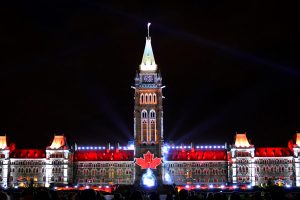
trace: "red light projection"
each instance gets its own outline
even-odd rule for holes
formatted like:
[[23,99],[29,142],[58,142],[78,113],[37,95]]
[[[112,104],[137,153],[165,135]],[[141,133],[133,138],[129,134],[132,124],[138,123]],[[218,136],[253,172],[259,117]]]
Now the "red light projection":
[[173,150],[169,150],[169,152],[167,156],[167,160],[170,161],[200,161],[209,160],[213,161],[216,160],[223,161],[227,160],[227,154],[226,150],[221,149],[219,150],[200,150],[180,149],[182,150],[176,149],[171,149]]
[[140,166],[142,170],[143,169],[147,169],[149,168],[154,169],[158,168],[156,167],[161,164],[161,158],[154,158],[154,154],[150,154],[152,153],[149,151],[145,154],[143,154],[143,157],[145,158],[136,158],[136,164]]
[[293,154],[289,148],[285,147],[260,147],[255,149],[255,156],[258,157],[281,157],[292,156]]
[[46,156],[45,151],[41,149],[17,149],[11,152],[10,153],[10,157],[13,158],[45,158]]
[[76,151],[74,155],[74,160],[77,161],[133,161],[134,159],[134,152],[131,150],[90,150],[88,151]]

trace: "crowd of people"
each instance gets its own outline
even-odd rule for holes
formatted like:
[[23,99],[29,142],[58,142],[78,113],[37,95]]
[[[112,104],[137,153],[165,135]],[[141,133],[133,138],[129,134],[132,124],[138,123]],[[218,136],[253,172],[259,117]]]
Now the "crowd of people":
[[158,193],[156,190],[148,191],[141,190],[134,188],[127,190],[123,190],[115,191],[114,194],[106,195],[99,191],[96,191],[92,189],[81,190],[58,191],[50,189],[44,188],[23,188],[25,189],[13,190],[4,190],[0,191],[0,200],[283,200],[288,199],[286,200],[300,199],[300,193],[295,193],[277,189],[273,190],[265,191],[239,192],[208,191],[194,190],[190,191],[183,189],[178,192],[176,189],[168,191],[163,194]]

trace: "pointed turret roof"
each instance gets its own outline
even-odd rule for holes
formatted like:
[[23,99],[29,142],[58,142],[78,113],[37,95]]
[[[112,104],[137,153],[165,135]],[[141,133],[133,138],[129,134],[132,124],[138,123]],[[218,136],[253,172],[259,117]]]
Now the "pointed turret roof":
[[148,36],[146,38],[146,42],[143,56],[142,61],[140,65],[140,70],[143,71],[155,71],[157,70],[157,66],[155,62],[154,56],[151,43],[151,37],[149,35],[149,29],[150,23],[148,23]]
[[235,147],[249,147],[251,146],[247,138],[246,133],[236,133],[235,142]]
[[300,146],[300,132],[297,132],[296,135],[296,145],[299,146]]
[[51,145],[50,148],[51,149],[58,149],[67,145],[66,139],[64,135],[55,135]]
[[7,142],[6,135],[2,136],[0,136],[0,149],[6,149],[7,147]]

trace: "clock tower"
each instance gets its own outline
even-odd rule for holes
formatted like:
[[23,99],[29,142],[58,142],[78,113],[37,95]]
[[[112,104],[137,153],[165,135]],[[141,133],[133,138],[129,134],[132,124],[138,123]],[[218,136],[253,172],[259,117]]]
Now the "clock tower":
[[[142,61],[136,74],[134,87],[135,91],[134,100],[134,131],[135,153],[135,158],[141,158],[149,151],[156,158],[162,158],[163,132],[163,109],[162,102],[163,98],[162,91],[162,79],[155,62],[154,56],[151,44],[151,38],[149,35],[149,23],[148,25],[148,35],[146,38],[146,42]],[[148,171],[144,169],[136,163],[135,176],[136,184],[141,184],[141,176]],[[162,184],[162,166],[161,164],[152,170],[158,184]]]

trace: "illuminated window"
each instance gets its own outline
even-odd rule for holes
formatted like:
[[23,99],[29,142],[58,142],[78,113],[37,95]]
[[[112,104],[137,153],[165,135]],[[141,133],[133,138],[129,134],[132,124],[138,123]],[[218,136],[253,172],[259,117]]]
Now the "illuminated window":
[[144,119],[148,118],[147,117],[147,111],[145,110],[143,110],[141,114],[141,118]]
[[186,178],[192,178],[192,171],[191,170],[187,170],[186,174]]
[[156,118],[156,114],[155,110],[151,110],[150,113],[150,117],[151,119],[155,119]]
[[144,103],[147,104],[148,104],[149,100],[149,96],[147,92],[145,95],[145,99]]
[[148,140],[148,114],[146,110],[143,110],[141,114],[141,141],[143,142],[147,142]]
[[144,104],[144,95],[143,92],[140,96],[140,104]]
[[149,129],[150,139],[151,142],[156,142],[157,138],[156,133],[156,114],[155,110],[151,110],[149,115],[150,125]]
[[153,104],[156,104],[157,102],[157,97],[155,93],[153,95]]
[[152,94],[149,94],[149,100],[148,104],[152,104]]
[[114,177],[114,170],[110,170],[109,173],[109,178],[113,179]]
[[123,172],[123,170],[119,169],[117,173],[119,175],[117,176],[122,176]]

